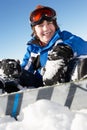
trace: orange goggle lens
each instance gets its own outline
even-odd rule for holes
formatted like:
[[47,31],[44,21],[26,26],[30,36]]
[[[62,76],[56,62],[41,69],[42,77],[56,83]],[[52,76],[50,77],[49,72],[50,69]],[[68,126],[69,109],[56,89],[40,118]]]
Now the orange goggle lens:
[[38,9],[31,13],[30,20],[32,22],[37,22],[38,21],[44,16],[51,18],[55,16],[56,14],[54,10],[50,8],[46,7],[44,8]]

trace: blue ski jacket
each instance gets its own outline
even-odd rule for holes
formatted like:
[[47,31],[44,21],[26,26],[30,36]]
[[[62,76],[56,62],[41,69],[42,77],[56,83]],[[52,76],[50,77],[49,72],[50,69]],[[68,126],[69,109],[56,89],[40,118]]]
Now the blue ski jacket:
[[[34,38],[33,38],[27,43],[28,47],[27,45],[27,51],[25,55],[24,56],[23,61],[21,65],[22,68],[29,71],[30,72],[38,74],[40,74],[41,68],[44,67],[47,61],[48,57],[48,51],[50,51],[58,40],[61,41],[62,39],[62,42],[60,42],[66,44],[72,48],[74,55],[75,56],[77,57],[81,55],[87,55],[87,41],[85,41],[79,37],[67,31],[61,31],[59,28],[55,33],[54,35],[46,46],[43,46],[45,47],[39,45],[38,43],[34,43],[33,40],[34,42]],[[39,56],[40,58],[40,68],[39,68],[36,70],[34,70],[32,63],[32,56],[33,58]]]

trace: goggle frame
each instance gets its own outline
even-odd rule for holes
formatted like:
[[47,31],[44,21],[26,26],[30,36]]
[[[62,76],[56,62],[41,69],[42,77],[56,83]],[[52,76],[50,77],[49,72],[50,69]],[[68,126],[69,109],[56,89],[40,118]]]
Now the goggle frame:
[[55,10],[51,9],[53,8],[48,7],[44,7],[39,9],[38,9],[32,12],[30,16],[31,26],[35,26],[35,25],[39,24],[44,20],[52,21],[52,20],[56,19],[56,14]]

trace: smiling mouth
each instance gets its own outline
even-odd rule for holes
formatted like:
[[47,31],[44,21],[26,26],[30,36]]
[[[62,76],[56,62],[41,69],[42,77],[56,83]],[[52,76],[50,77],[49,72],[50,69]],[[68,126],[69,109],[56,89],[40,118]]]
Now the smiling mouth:
[[51,34],[51,32],[47,32],[42,35],[46,36],[50,36]]

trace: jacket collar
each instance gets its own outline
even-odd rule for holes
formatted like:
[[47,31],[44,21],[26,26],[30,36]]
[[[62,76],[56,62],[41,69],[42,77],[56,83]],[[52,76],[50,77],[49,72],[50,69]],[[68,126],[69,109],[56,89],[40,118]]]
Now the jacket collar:
[[38,46],[42,48],[43,51],[47,49],[48,49],[54,45],[56,41],[60,39],[60,34],[59,36],[60,30],[58,29],[53,36],[47,45],[43,47],[39,45],[38,40],[34,37],[29,41],[28,41],[27,45],[32,45],[33,43],[34,46]]

